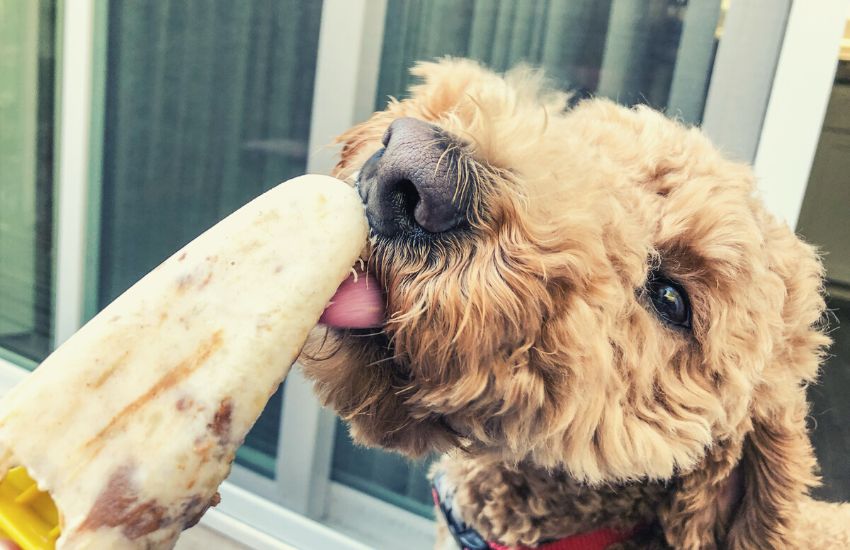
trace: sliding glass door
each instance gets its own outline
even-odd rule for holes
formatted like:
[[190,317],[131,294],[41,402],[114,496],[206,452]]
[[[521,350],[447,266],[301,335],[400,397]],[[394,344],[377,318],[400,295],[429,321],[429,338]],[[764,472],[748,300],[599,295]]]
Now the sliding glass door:
[[[295,175],[328,169],[332,162],[325,146],[337,134],[385,106],[388,96],[403,97],[412,81],[409,71],[415,62],[447,55],[471,57],[500,72],[522,62],[544,68],[553,85],[574,91],[577,98],[599,94],[628,105],[646,103],[690,124],[701,124],[721,146],[762,169],[781,165],[785,155],[758,156],[778,133],[762,131],[769,100],[783,93],[772,82],[786,27],[828,9],[784,0],[765,8],[761,3],[732,0],[263,0],[0,0],[0,373],[34,367],[60,341],[175,250],[259,193]],[[371,547],[433,547],[432,503],[426,477],[428,461],[410,462],[397,455],[355,446],[345,425],[321,408],[297,369],[271,401],[240,451],[221,508],[229,515],[283,540],[293,536],[291,528],[320,529],[306,515],[343,534],[339,541],[360,541]],[[799,225],[801,233],[830,252],[827,260],[830,300],[839,318],[846,319],[848,278],[846,192],[846,67],[841,64]],[[830,383],[812,390],[819,426],[815,438],[833,496],[848,496],[841,468],[850,440],[841,424],[848,338],[839,329],[827,376]],[[70,96],[87,111],[54,108]],[[57,36],[67,39],[61,55],[57,55]]]

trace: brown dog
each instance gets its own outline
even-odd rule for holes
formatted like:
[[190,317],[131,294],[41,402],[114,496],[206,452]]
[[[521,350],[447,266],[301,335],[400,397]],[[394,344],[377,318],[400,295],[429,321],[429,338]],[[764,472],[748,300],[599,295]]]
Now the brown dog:
[[817,483],[816,464],[807,433],[805,386],[815,379],[828,340],[819,325],[825,305],[821,295],[822,267],[813,249],[772,217],[755,197],[751,169],[723,158],[698,130],[684,127],[645,107],[624,108],[602,99],[584,101],[567,110],[567,95],[545,89],[540,73],[520,69],[502,78],[467,60],[420,64],[414,71],[424,81],[411,89],[411,99],[396,102],[341,137],[343,150],[335,175],[350,179],[359,171],[359,186],[374,233],[367,264],[387,295],[387,319],[380,330],[329,329],[308,349],[307,371],[322,398],[349,422],[356,441],[416,456],[433,451],[446,452],[437,469],[454,519],[503,546],[533,545],[585,533],[621,533],[619,547],[734,548],[850,548],[850,506],[812,502],[806,492]]

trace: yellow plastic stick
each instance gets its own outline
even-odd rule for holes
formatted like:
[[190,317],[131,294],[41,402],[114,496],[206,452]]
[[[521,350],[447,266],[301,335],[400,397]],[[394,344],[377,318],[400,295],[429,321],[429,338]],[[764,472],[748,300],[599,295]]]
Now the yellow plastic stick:
[[40,491],[36,483],[23,467],[15,467],[10,470],[0,484],[0,531],[24,550],[52,550],[60,533],[59,519],[57,509],[48,493]]

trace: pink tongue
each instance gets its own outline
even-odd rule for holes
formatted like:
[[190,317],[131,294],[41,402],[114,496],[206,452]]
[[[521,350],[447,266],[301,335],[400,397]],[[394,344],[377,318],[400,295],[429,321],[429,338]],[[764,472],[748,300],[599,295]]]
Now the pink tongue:
[[385,318],[385,309],[383,296],[377,281],[373,276],[362,273],[358,273],[357,279],[352,275],[342,283],[321,316],[319,323],[338,328],[371,328],[383,326]]

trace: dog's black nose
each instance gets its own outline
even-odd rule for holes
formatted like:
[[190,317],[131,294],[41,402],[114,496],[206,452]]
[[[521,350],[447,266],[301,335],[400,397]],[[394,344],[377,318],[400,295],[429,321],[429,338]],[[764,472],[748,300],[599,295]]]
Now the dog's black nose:
[[440,233],[457,227],[466,221],[467,202],[458,191],[457,153],[452,150],[453,139],[437,127],[421,120],[407,117],[395,120],[389,127],[383,138],[384,147],[364,164],[359,177],[359,190],[366,206],[366,211],[371,227],[380,234],[391,236],[420,227],[430,233]]

